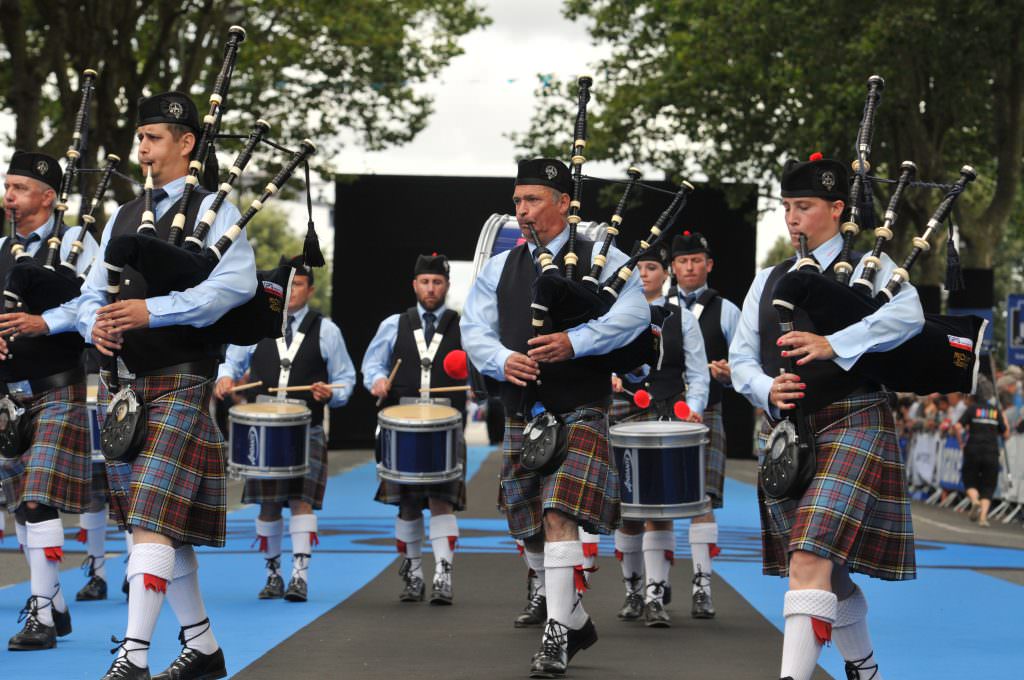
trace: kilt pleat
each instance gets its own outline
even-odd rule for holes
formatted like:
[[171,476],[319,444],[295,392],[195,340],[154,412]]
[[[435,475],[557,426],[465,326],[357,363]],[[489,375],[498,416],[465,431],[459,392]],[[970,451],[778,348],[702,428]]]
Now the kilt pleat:
[[[111,496],[111,516],[123,528],[130,526],[140,527],[188,544],[221,547],[225,544],[226,512],[225,443],[206,407],[212,391],[212,383],[201,375],[177,375],[144,377],[130,381],[146,408],[147,433],[141,452],[129,463],[106,463]],[[101,375],[100,403],[108,403],[106,381],[110,377],[105,373]]]
[[247,504],[278,503],[286,505],[291,499],[307,503],[317,510],[322,509],[328,474],[326,438],[322,427],[314,426],[310,428],[309,445],[309,469],[306,476],[282,479],[266,479],[252,478],[246,480],[241,501]]
[[[812,415],[812,427],[817,431],[836,423],[816,438],[816,474],[800,501],[767,499],[758,487],[761,518],[764,574],[784,576],[788,574],[788,555],[795,550],[806,551],[847,566],[852,571],[887,580],[908,580],[916,577],[913,531],[903,463],[900,456],[892,414],[882,392],[851,397],[829,406]],[[766,433],[762,433],[762,448]]]

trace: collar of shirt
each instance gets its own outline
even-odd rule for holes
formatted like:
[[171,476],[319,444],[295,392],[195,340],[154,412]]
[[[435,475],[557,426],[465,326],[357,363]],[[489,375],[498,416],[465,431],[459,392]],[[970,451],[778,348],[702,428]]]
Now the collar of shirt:
[[182,176],[160,187],[167,192],[167,196],[162,200],[157,202],[154,206],[154,211],[158,220],[172,206],[177,204],[184,190],[185,182],[185,176]]
[[841,233],[838,233],[812,251],[812,255],[817,260],[823,271],[827,269],[838,256],[842,250],[843,240]]
[[695,290],[691,291],[687,291],[681,287],[679,287],[677,293],[682,300],[687,294],[692,294],[699,298],[708,287],[705,283],[699,287]]
[[[435,324],[439,322],[446,309],[446,305],[443,302],[439,307],[431,312],[436,315]],[[425,325],[424,314],[428,311],[417,301],[417,310],[419,314],[421,322],[421,325]]]
[[54,218],[52,212],[48,219],[40,226],[28,234],[21,238],[26,239],[31,238],[32,234],[37,234],[39,238],[28,244],[27,250],[30,254],[34,255],[38,248],[44,245],[52,227]]
[[308,305],[305,305],[295,312],[288,315],[294,317],[294,320],[292,328],[294,333],[298,331],[298,329],[302,322],[308,311]]
[[[556,256],[563,246],[568,240],[568,227],[566,227],[545,246],[551,252],[552,256]],[[531,242],[527,242],[530,253],[533,254],[536,249],[536,245]]]

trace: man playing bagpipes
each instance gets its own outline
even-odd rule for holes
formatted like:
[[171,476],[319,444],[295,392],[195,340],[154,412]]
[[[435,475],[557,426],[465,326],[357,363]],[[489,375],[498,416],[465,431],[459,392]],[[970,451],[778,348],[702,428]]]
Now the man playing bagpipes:
[[[247,479],[241,502],[261,505],[255,526],[261,549],[266,555],[267,582],[259,594],[260,599],[284,598],[289,601],[304,602],[308,598],[309,566],[313,546],[317,541],[317,517],[313,512],[322,508],[328,474],[327,444],[323,426],[326,408],[336,408],[346,405],[354,387],[356,372],[340,330],[334,322],[307,305],[315,289],[313,269],[304,266],[301,254],[290,261],[296,270],[290,289],[286,330],[282,338],[263,340],[252,346],[229,345],[225,361],[219,368],[215,396],[224,398],[248,369],[250,381],[263,383],[252,390],[257,394],[271,394],[271,388],[310,385],[312,389],[291,394],[305,401],[313,416],[309,434],[309,469],[305,476],[285,479]],[[290,530],[292,544],[292,571],[287,590],[280,574],[281,546],[284,529],[282,509],[286,505],[291,509]]]
[[[640,257],[637,266],[647,302],[658,309],[652,310],[665,316],[662,324],[660,361],[655,366],[646,366],[634,373],[612,378],[613,391],[618,395],[633,393],[629,401],[619,398],[613,401],[613,412],[610,417],[611,424],[631,421],[682,418],[699,423],[708,399],[710,378],[708,374],[706,353],[699,323],[690,311],[666,300],[661,291],[668,277],[666,248],[653,248]],[[623,520],[621,528],[615,531],[615,554],[621,565],[627,597],[617,617],[625,621],[643,619],[648,627],[669,627],[672,620],[663,607],[671,600],[669,573],[675,557],[675,538],[672,520]]]
[[[849,369],[866,353],[887,351],[921,332],[924,314],[914,287],[904,284],[894,299],[860,321],[827,336],[801,330],[801,310],[796,310],[795,330],[783,333],[773,297],[777,282],[794,267],[794,258],[758,272],[747,294],[729,356],[733,387],[768,415],[774,424],[799,406],[807,424],[800,437],[810,446],[812,469],[808,487],[790,497],[769,497],[765,488],[763,467],[758,492],[761,518],[764,574],[790,577],[784,604],[785,626],[781,675],[794,680],[810,679],[823,644],[831,640],[847,662],[848,678],[881,680],[866,625],[867,601],[849,576],[852,571],[887,580],[905,580],[915,578],[913,534],[904,474],[887,392]],[[843,243],[838,224],[849,199],[847,166],[816,153],[809,162],[787,161],[782,174],[782,195],[787,227],[794,246],[805,237],[802,263],[814,259],[826,278],[833,276]],[[881,286],[895,266],[888,257],[881,257]],[[856,279],[864,264],[858,255],[852,259]],[[764,455],[772,459],[777,452],[774,446]],[[796,359],[791,371],[786,361]]]
[[[364,356],[362,367],[364,386],[384,406],[398,404],[401,398],[418,398],[426,388],[457,388],[467,383],[458,314],[444,304],[450,285],[448,259],[435,253],[418,257],[414,267],[412,287],[418,303],[401,314],[393,314],[381,322]],[[465,465],[460,479],[432,484],[407,484],[381,479],[374,500],[399,507],[395,530],[398,551],[404,558],[399,571],[404,583],[399,599],[404,602],[420,602],[426,597],[422,567],[422,546],[425,538],[423,510],[428,508],[431,514],[429,532],[435,567],[430,602],[442,605],[452,604],[452,570],[454,551],[459,533],[455,512],[463,510],[466,502]],[[465,417],[465,392],[454,391],[437,394],[447,399]],[[459,455],[465,457],[460,434]]]
[[[8,425],[4,430],[17,429],[17,441],[5,446],[0,464],[0,480],[9,510],[14,511],[18,538],[29,564],[31,594],[19,619],[25,626],[9,640],[9,650],[32,650],[53,648],[57,638],[71,633],[70,613],[59,583],[59,568],[63,555],[64,531],[59,512],[80,513],[89,506],[91,467],[84,370],[82,363],[83,344],[75,333],[73,309],[62,305],[35,315],[23,311],[0,314],[0,372],[3,376],[3,416]],[[42,267],[50,247],[59,247],[61,259],[66,258],[82,229],[55,223],[54,209],[63,174],[57,160],[41,152],[14,152],[5,180],[4,208],[9,220],[17,224],[11,236],[0,237],[0,281],[6,282],[17,261]],[[90,264],[98,249],[94,240],[87,235],[83,240],[78,274]],[[7,404],[24,410],[15,423]]]
[[[125,267],[118,300],[107,305],[107,271],[96,265],[83,286],[78,309],[78,329],[106,357],[118,356],[116,377],[108,370],[101,373],[101,402],[107,401],[104,387],[120,383],[130,387],[144,405],[139,426],[145,428],[133,458],[106,462],[114,517],[133,533],[133,546],[126,571],[130,585],[127,630],[105,679],[149,678],[147,649],[165,597],[170,603],[181,625],[182,653],[159,678],[225,677],[224,655],[213,634],[198,585],[198,564],[192,545],[225,545],[226,493],[224,441],[207,411],[220,349],[201,330],[255,295],[254,256],[244,234],[227,250],[207,279],[187,290],[146,298],[146,273]],[[183,194],[200,127],[198,111],[192,100],[182,93],[168,92],[141,99],[138,108],[137,132],[139,163],[150,168],[155,189],[152,200],[157,236],[166,240],[177,203]],[[112,238],[135,234],[144,216],[144,199],[140,197],[121,206],[107,222],[100,247],[104,258]],[[196,200],[188,202],[183,226],[187,236],[214,196],[195,186]],[[225,203],[217,214],[209,234],[210,243],[221,237],[240,216],[233,204]],[[109,413],[108,418],[123,419],[124,413]]]
[[[706,237],[699,233],[687,231],[673,239],[671,264],[678,287],[677,302],[695,315],[698,319],[711,376],[709,398],[701,420],[709,429],[710,440],[705,449],[705,490],[712,500],[712,508],[723,508],[726,456],[726,443],[722,409],[723,390],[732,386],[728,360],[729,345],[734,337],[740,314],[740,308],[708,286],[708,278],[715,264]],[[711,598],[712,557],[717,552],[718,529],[713,510],[690,521],[689,536],[694,572],[691,617],[703,619],[712,618],[716,615]]]
[[[566,331],[534,335],[531,318],[532,286],[539,276],[534,253],[542,245],[559,263],[568,262],[570,194],[573,190],[569,169],[561,161],[544,158],[520,161],[513,197],[517,219],[528,241],[490,259],[475,282],[465,305],[462,329],[467,354],[482,374],[501,381],[506,421],[500,496],[512,536],[524,541],[531,569],[544,572],[548,616],[540,649],[532,661],[531,676],[552,677],[563,675],[572,655],[596,642],[597,633],[577,594],[585,589],[584,556],[578,532],[579,525],[591,533],[610,534],[620,523],[619,481],[609,447],[607,416],[611,393],[611,371],[597,358],[631,342],[650,324],[650,312],[637,277],[631,274],[607,313]],[[555,438],[566,442],[553,448],[565,457],[550,475],[524,468],[521,456],[527,422],[542,414]],[[578,254],[580,268],[586,272],[598,250],[593,242],[580,238]],[[617,270],[628,258],[615,248],[608,251],[608,271]]]

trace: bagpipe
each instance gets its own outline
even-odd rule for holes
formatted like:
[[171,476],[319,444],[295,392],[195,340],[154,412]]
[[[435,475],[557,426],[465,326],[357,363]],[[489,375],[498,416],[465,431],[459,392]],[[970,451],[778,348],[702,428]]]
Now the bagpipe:
[[[928,221],[924,233],[913,239],[913,248],[900,267],[894,269],[889,281],[876,293],[875,280],[881,267],[880,255],[885,243],[892,239],[892,229],[904,189],[912,184],[916,168],[909,160],[901,165],[900,175],[886,210],[884,223],[876,231],[873,251],[865,258],[861,277],[848,286],[838,275],[845,270],[847,282],[853,270],[846,241],[852,238],[853,229],[844,230],[844,249],[836,266],[836,280],[820,275],[816,263],[804,254],[798,261],[795,270],[782,277],[775,286],[772,303],[778,311],[800,309],[808,315],[817,333],[827,335],[859,322],[893,299],[910,279],[909,271],[919,256],[930,248],[929,237],[949,218],[955,202],[977,175],[973,168],[965,165]],[[934,392],[972,392],[976,384],[981,341],[987,322],[979,317],[926,314],[922,332],[888,351],[865,353],[851,369],[852,373],[892,390],[926,394]],[[865,113],[858,136],[858,158],[852,166],[856,172],[852,186],[858,193],[869,179],[867,158],[881,78],[872,75]],[[958,278],[958,262],[950,232],[948,281]]]

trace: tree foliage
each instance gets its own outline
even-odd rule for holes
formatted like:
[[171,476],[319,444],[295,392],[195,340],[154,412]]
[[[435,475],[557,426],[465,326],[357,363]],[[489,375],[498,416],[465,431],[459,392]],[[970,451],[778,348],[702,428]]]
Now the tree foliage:
[[[878,73],[886,79],[871,158],[875,173],[894,178],[903,159],[915,161],[920,178],[951,183],[964,163],[974,165],[981,176],[958,203],[958,214],[967,266],[993,267],[1006,227],[1020,228],[1015,199],[1020,189],[1024,136],[1024,4],[991,0],[963,3],[946,0],[868,1],[857,3],[776,3],[765,0],[566,0],[566,15],[591,24],[594,41],[611,47],[611,56],[596,65],[589,157],[648,163],[687,175],[699,170],[711,180],[755,181],[775,196],[782,160],[816,151],[851,161],[869,75]],[[528,151],[568,149],[572,105],[562,84],[545,87],[530,131],[517,140]],[[905,251],[913,231],[921,232],[941,196],[935,190],[915,189],[906,193],[897,254]],[[932,257],[927,278],[935,279],[941,257]],[[879,187],[876,198],[883,210],[888,189]]]
[[[98,149],[129,159],[139,96],[171,88],[191,93],[204,114],[206,97],[222,62],[222,48],[231,24],[242,25],[249,33],[241,48],[222,129],[245,133],[258,116],[273,124],[272,137],[290,145],[307,136],[319,143],[319,167],[330,171],[330,161],[346,143],[376,149],[408,141],[422,129],[431,110],[431,100],[416,87],[431,78],[461,52],[457,39],[489,21],[471,0],[0,0],[0,108],[16,116],[15,147],[40,148],[60,157],[71,140],[80,71],[91,67],[99,72],[84,166],[95,167]],[[129,187],[115,184],[119,201],[131,196]]]

